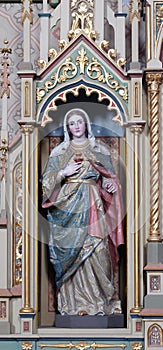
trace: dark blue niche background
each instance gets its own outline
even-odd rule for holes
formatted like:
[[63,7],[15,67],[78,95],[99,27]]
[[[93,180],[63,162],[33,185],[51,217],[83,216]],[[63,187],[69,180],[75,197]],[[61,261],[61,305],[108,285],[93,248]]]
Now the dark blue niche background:
[[48,123],[44,129],[44,134],[51,136],[63,136],[63,122],[65,114],[71,109],[76,108],[80,108],[84,110],[88,115],[90,119],[92,131],[95,137],[125,137],[125,128],[119,123],[114,121],[113,119],[116,115],[117,111],[114,109],[108,110],[106,106],[101,104],[95,103],[91,103],[79,102],[77,103],[70,103],[63,105],[59,106],[56,111],[52,110],[49,111],[48,116],[53,120],[49,123]]

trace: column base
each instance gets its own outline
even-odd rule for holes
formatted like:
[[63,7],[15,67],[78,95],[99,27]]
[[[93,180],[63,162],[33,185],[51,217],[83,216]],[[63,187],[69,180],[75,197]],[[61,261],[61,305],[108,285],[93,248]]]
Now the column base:
[[133,307],[130,311],[131,314],[139,314],[141,312],[142,308],[138,306],[137,307]]
[[35,314],[35,312],[33,308],[29,307],[24,307],[20,309],[19,313],[22,314],[26,314],[24,315],[29,314]]

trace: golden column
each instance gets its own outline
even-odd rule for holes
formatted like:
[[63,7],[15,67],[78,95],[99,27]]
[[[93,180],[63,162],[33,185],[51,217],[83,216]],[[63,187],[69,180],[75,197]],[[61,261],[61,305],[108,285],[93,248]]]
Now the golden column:
[[159,105],[160,85],[162,81],[162,73],[158,71],[159,72],[154,72],[150,73],[146,72],[146,80],[147,82],[150,101],[150,113],[149,117],[150,123],[150,233],[148,238],[148,242],[158,242],[162,241],[159,230],[160,228],[160,212],[159,208],[160,204],[160,151],[159,128]]
[[139,248],[139,201],[140,203],[139,196],[139,175],[140,177],[139,170],[139,136],[143,131],[145,123],[145,122],[141,121],[143,122],[135,122],[132,126],[131,124],[130,130],[134,135],[134,305],[132,309],[129,311],[132,313],[138,314],[141,310],[140,303],[140,272],[139,274],[140,269]]
[[24,201],[23,205],[24,219],[23,231],[24,247],[23,253],[24,261],[24,305],[20,310],[20,314],[35,313],[34,309],[30,306],[30,135],[32,131],[33,133],[33,126],[30,124],[24,123],[19,122],[22,133],[24,137],[24,151],[23,174],[24,174],[23,181],[23,185]]

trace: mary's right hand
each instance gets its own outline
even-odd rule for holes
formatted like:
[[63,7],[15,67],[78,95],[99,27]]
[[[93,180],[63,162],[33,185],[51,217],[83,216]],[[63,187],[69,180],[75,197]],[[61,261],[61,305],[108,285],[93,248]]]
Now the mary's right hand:
[[66,177],[70,176],[79,172],[81,167],[82,167],[82,163],[80,162],[71,162],[73,163],[69,163],[62,171],[62,176]]

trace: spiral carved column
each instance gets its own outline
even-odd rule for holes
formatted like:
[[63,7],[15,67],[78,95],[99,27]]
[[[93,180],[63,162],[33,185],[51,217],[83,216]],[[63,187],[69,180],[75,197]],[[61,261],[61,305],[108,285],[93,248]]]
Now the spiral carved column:
[[160,204],[159,186],[160,184],[160,154],[159,125],[159,101],[160,85],[162,81],[162,73],[156,72],[152,73],[146,73],[146,79],[149,91],[150,105],[150,233],[148,239],[149,242],[157,242],[161,241],[160,232],[159,233],[160,225],[160,208],[159,210]]

